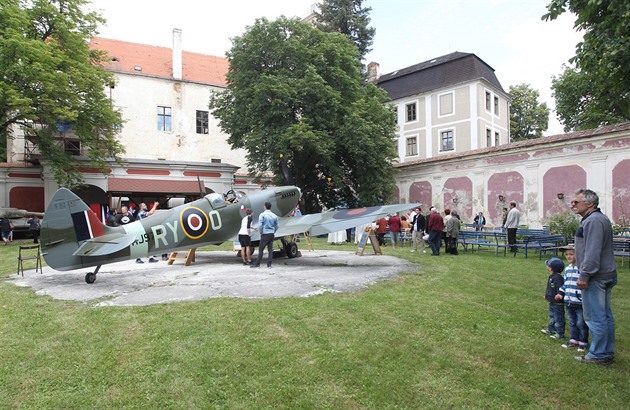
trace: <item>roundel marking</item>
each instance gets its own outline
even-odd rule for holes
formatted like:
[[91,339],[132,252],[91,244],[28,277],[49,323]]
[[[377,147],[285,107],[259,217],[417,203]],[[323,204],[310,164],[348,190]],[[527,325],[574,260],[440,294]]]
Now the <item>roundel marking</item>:
[[186,236],[192,239],[199,239],[206,233],[209,227],[209,223],[207,215],[200,209],[196,207],[186,207],[180,214],[180,222]]
[[368,208],[364,207],[362,208],[352,209],[348,209],[337,211],[332,218],[341,220],[346,219],[350,219],[355,218],[361,216],[370,214],[380,207],[370,207]]

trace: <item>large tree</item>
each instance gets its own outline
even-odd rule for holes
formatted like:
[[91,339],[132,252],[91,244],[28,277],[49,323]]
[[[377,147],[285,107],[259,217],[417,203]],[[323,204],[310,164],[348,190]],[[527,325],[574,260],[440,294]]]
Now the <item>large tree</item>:
[[538,102],[539,94],[538,90],[531,89],[530,84],[519,84],[521,85],[511,86],[509,93],[511,98],[510,111],[510,132],[512,141],[516,141],[542,137],[542,133],[547,130],[550,111],[546,104]]
[[337,33],[325,33],[301,21],[282,17],[274,21],[259,19],[241,36],[233,39],[233,46],[227,54],[230,64],[227,76],[227,91],[212,94],[210,105],[214,116],[219,119],[222,130],[230,135],[228,140],[234,148],[246,149],[250,173],[259,176],[272,172],[276,184],[294,184],[303,188],[306,211],[314,211],[322,207],[372,205],[385,201],[393,190],[394,180],[391,162],[395,156],[393,145],[395,122],[394,113],[383,104],[389,99],[384,91],[363,81],[357,59],[357,50],[346,37]]
[[362,61],[366,54],[370,52],[375,32],[374,28],[368,26],[370,22],[369,12],[371,8],[362,8],[363,0],[323,0],[319,5],[320,12],[316,14],[316,23],[317,27],[326,32],[338,32],[345,35],[355,44],[359,51],[359,60]]
[[0,9],[0,136],[3,147],[16,128],[21,127],[24,133],[38,148],[43,160],[51,166],[56,180],[60,185],[73,186],[83,181],[78,164],[72,156],[66,153],[59,139],[59,130],[63,128],[79,140],[93,166],[105,171],[107,167],[106,159],[115,158],[125,150],[115,137],[116,130],[121,124],[120,114],[115,110],[104,92],[105,87],[114,83],[113,77],[103,69],[101,64],[105,57],[102,52],[89,50],[88,40],[97,33],[97,24],[105,22],[97,14],[82,12],[88,2],[84,0],[3,0]]
[[574,27],[584,33],[583,41],[576,45],[576,55],[570,59],[571,67],[566,67],[561,75],[553,79],[552,87],[556,101],[556,111],[566,130],[593,128],[602,125],[611,124],[630,120],[630,2],[623,0],[552,0],[547,7],[548,13],[542,17],[546,20],[553,20],[568,10],[577,16]]

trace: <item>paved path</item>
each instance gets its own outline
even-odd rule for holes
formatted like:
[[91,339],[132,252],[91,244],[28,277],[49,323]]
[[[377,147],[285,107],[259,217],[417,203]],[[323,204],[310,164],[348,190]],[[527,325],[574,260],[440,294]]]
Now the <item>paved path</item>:
[[351,252],[325,250],[312,252],[304,251],[302,257],[292,259],[282,258],[274,260],[273,267],[269,269],[264,265],[255,269],[242,265],[241,260],[235,256],[235,252],[196,252],[196,262],[187,267],[179,261],[169,267],[165,262],[137,264],[132,260],[103,266],[99,272],[95,283],[87,284],[84,279],[85,274],[94,269],[84,269],[68,272],[59,272],[45,266],[42,275],[31,270],[24,273],[24,277],[13,275],[9,281],[18,286],[32,287],[38,295],[48,295],[55,299],[80,301],[100,306],[120,306],[141,305],[198,300],[216,297],[258,298],[306,297],[327,292],[352,292],[362,289],[379,280],[390,278],[404,271],[416,271],[419,266],[402,259],[385,255],[368,255],[358,256]]

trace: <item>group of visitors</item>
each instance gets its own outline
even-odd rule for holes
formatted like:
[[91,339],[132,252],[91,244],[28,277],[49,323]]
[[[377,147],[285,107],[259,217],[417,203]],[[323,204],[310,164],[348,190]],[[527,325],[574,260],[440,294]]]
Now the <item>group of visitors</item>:
[[[143,201],[138,207],[138,211],[135,216],[129,206],[121,206],[120,214],[114,207],[109,213],[107,217],[106,224],[113,227],[118,226],[126,225],[135,221],[144,219],[153,215],[159,206],[159,202],[155,201],[150,209],[148,207]],[[158,259],[155,256],[151,256],[148,260],[149,263],[157,263]],[[168,254],[162,254],[161,257],[163,261],[168,260]],[[136,258],[136,263],[142,264],[145,262],[140,258]]]
[[[617,274],[613,248],[613,234],[611,221],[600,211],[598,194],[588,189],[579,189],[571,202],[571,209],[582,218],[575,236],[575,243],[562,248],[567,265],[559,258],[555,257],[545,261],[549,272],[545,297],[549,304],[549,324],[540,331],[554,339],[563,341],[561,346],[566,349],[575,349],[582,354],[574,357],[580,362],[607,365],[614,362],[615,324],[611,306],[611,290],[617,283]],[[424,245],[422,238],[427,238],[433,255],[440,255],[442,238],[446,239],[446,253],[457,254],[457,239],[460,223],[456,212],[445,209],[443,218],[435,207],[431,207],[429,215],[425,218],[418,207],[410,214],[413,246],[412,252],[416,252],[418,241]],[[516,234],[521,215],[515,202],[510,202],[503,216],[502,226],[507,232],[507,239],[511,251],[516,253]],[[473,225],[476,230],[482,230],[486,224],[486,219],[481,211],[475,216]],[[569,340],[565,342],[565,310],[568,318],[570,335]]]
[[[565,307],[570,329],[570,339],[561,346],[568,349],[575,348],[579,353],[588,350],[586,354],[575,356],[576,360],[585,363],[608,365],[614,362],[615,325],[611,304],[612,289],[617,283],[617,274],[613,248],[613,234],[611,221],[598,209],[599,199],[594,191],[580,188],[571,202],[571,209],[582,218],[575,236],[575,245],[564,247],[564,255],[568,263],[567,268],[559,258],[551,258],[545,262],[549,273],[545,297],[549,304],[549,324],[540,331],[556,339],[565,339]],[[591,339],[590,346],[588,342],[589,332]]]
[[[1,236],[5,246],[13,241],[13,231],[15,227],[10,218],[6,217],[0,218],[0,226]],[[33,243],[38,244],[39,240],[41,227],[41,223],[40,219],[36,215],[32,215],[26,222],[33,238]]]

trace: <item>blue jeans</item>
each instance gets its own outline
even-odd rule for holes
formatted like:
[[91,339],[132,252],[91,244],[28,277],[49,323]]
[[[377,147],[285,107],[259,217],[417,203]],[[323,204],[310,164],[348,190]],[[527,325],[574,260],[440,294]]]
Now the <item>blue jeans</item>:
[[612,289],[617,283],[617,277],[609,279],[601,280],[591,280],[587,288],[582,290],[583,315],[591,334],[591,344],[586,358],[601,359],[612,358],[614,354],[615,334],[615,326],[613,314],[611,308],[611,295]]
[[555,333],[562,338],[564,337],[565,329],[565,319],[564,304],[562,303],[549,302],[549,322],[547,330],[551,333]]
[[432,231],[430,232],[429,233],[429,237],[428,241],[434,255],[439,255],[441,246],[441,232],[436,231]]
[[588,343],[588,337],[589,331],[587,326],[584,320],[583,313],[582,305],[570,304],[566,304],[566,314],[568,318],[570,330],[570,338],[576,341],[581,342],[584,344]]

